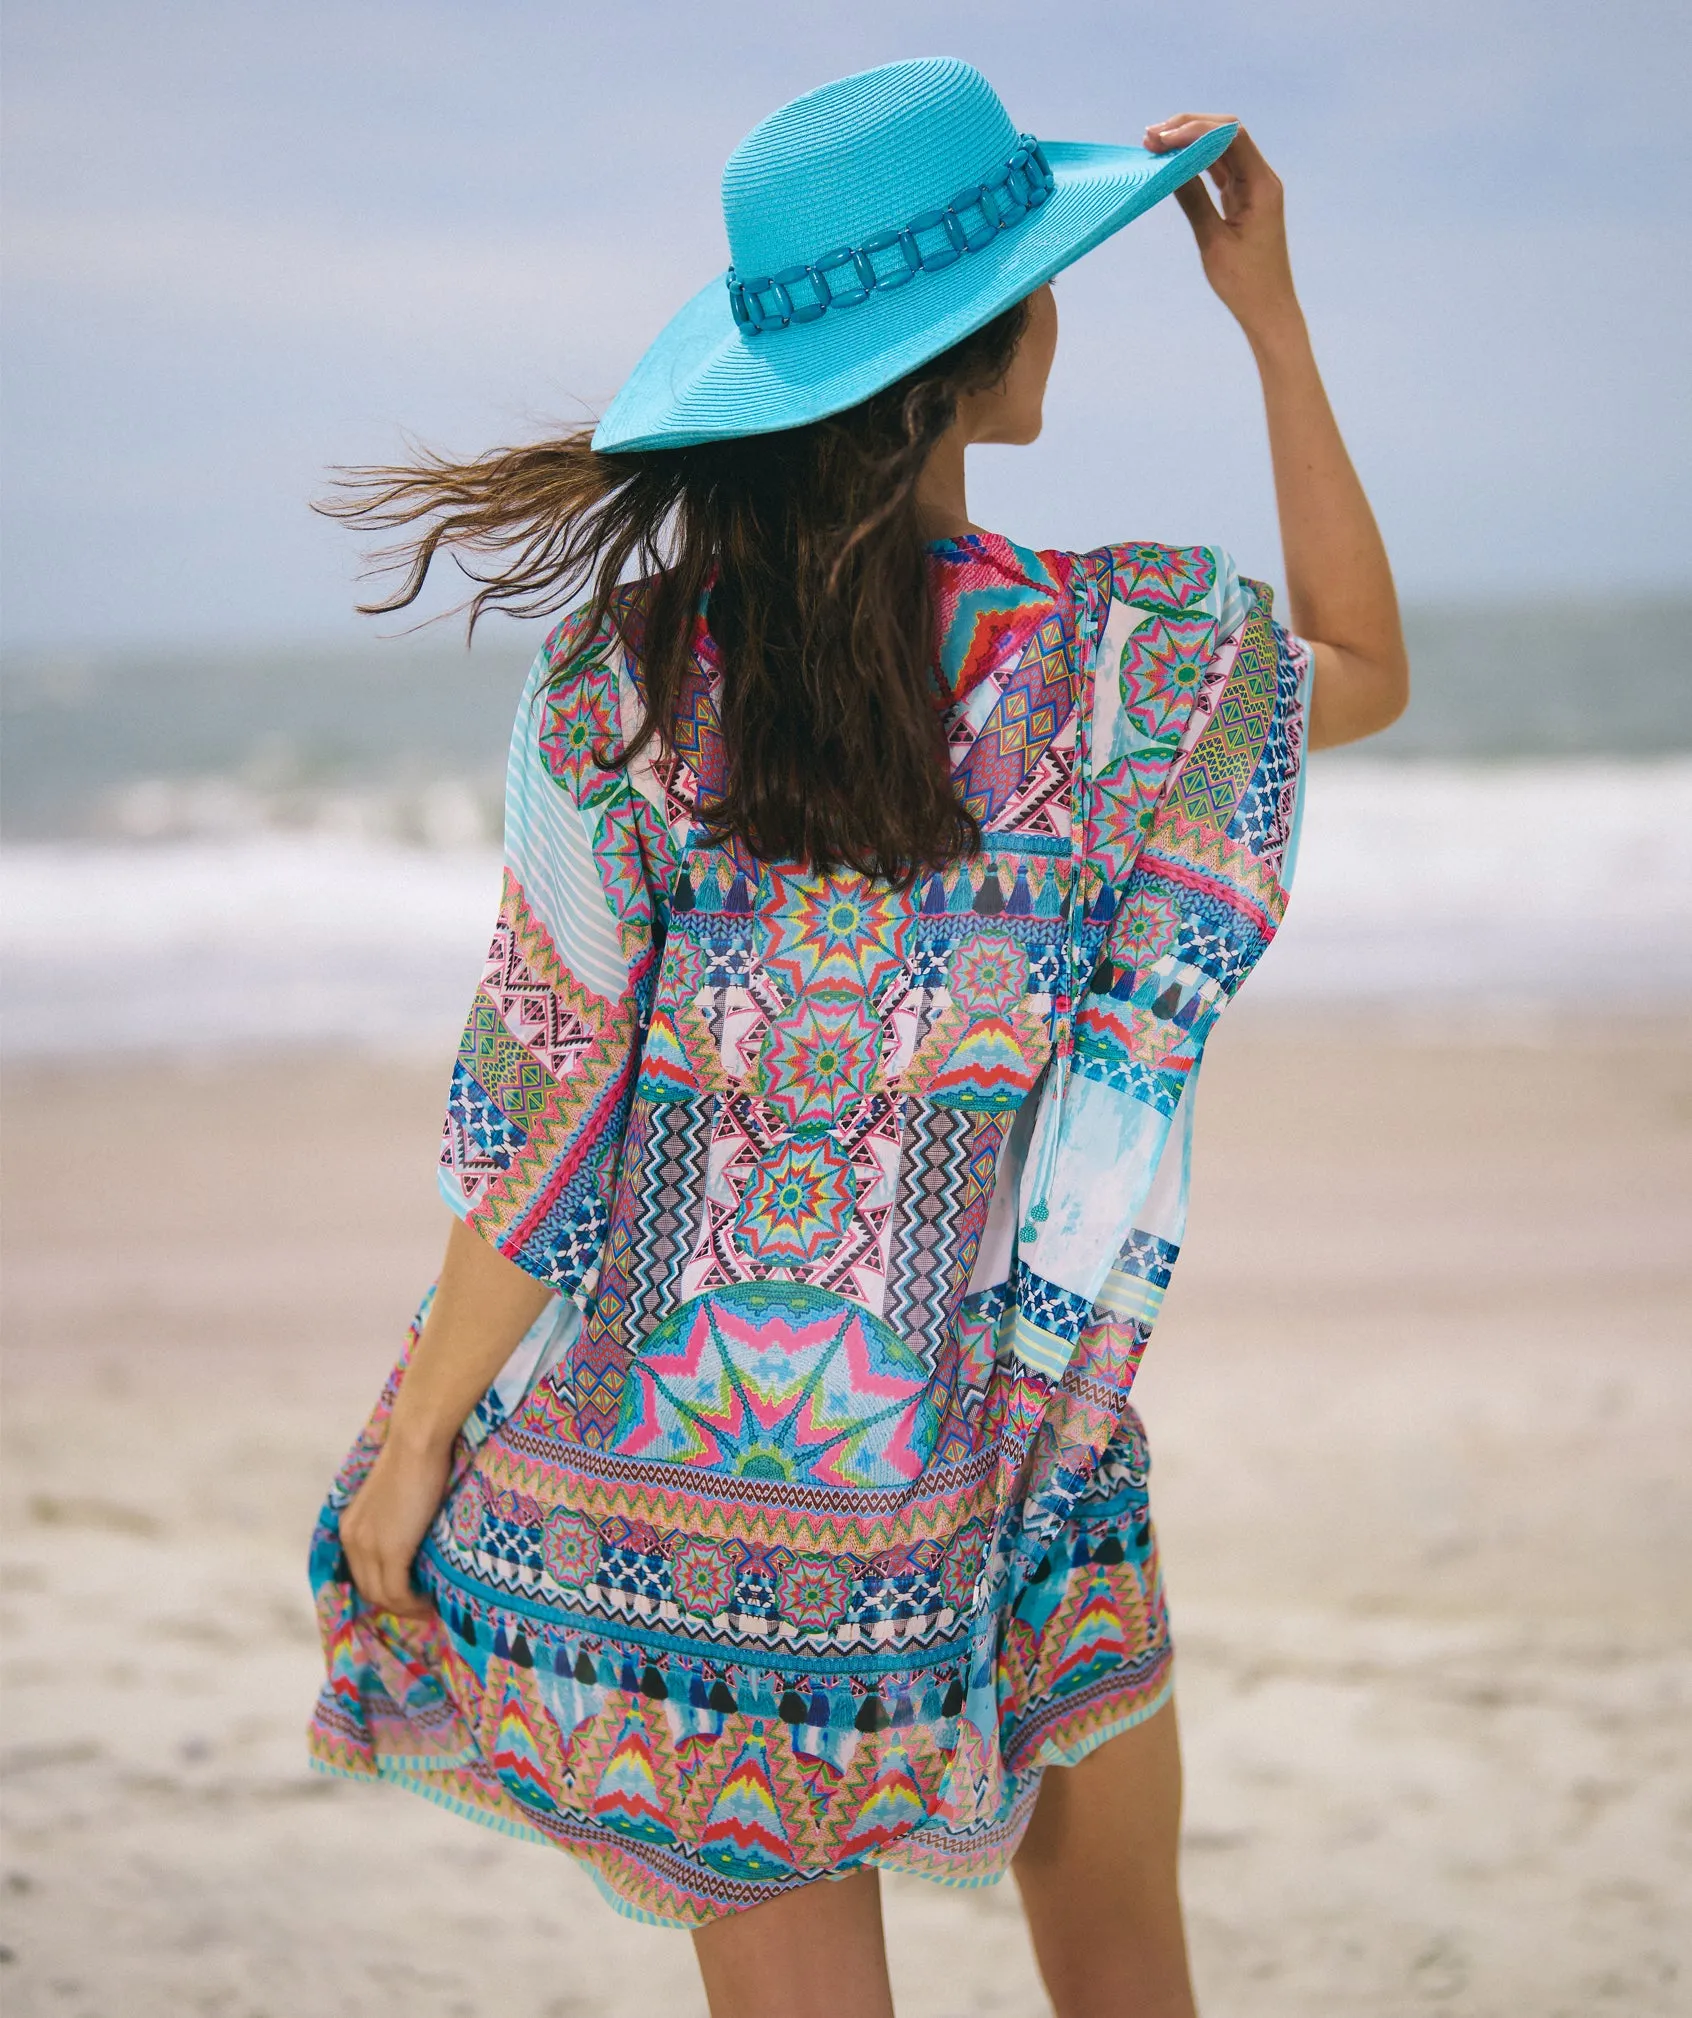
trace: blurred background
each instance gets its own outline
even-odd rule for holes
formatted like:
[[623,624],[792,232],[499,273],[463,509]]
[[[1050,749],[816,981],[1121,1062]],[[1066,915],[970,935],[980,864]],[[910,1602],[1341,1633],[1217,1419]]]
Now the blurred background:
[[[1216,2012],[1554,2014],[1684,2010],[1690,1963],[1672,1901],[1692,1875],[1685,1432],[1692,1426],[1692,651],[1685,9],[1666,0],[1144,6],[579,4],[10,2],[0,34],[4,226],[0,338],[0,1045],[6,1096],[8,1838],[0,1978],[21,2013],[613,2013],[695,2008],[686,1943],[611,1921],[575,1872],[403,1799],[307,1778],[298,1733],[317,1684],[302,1548],[317,1494],[360,1418],[440,1244],[431,1148],[449,1056],[494,911],[501,756],[537,626],[359,619],[355,544],[306,508],[340,465],[528,439],[597,414],[666,316],[726,262],[716,184],[727,151],[769,109],[826,78],[909,54],[966,55],[1040,136],[1128,141],[1176,109],[1237,112],[1285,179],[1295,267],[1330,390],[1396,564],[1417,677],[1410,713],[1377,742],[1316,760],[1293,911],[1209,1066],[1191,1245],[1144,1381],[1179,1638],[1191,1781],[1187,1874],[1199,1984]],[[1202,281],[1183,218],[1164,205],[1058,280],[1063,335],[1040,445],[976,452],[973,514],[1031,544],[1206,540],[1279,579],[1270,470],[1247,348]],[[1008,1895],[892,1890],[902,2011],[1042,2011]]]

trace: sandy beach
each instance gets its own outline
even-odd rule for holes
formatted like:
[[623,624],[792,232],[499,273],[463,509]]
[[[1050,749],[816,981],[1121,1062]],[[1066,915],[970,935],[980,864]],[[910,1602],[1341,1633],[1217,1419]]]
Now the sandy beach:
[[[1213,2018],[1585,2018],[1683,2013],[1692,1999],[1692,1467],[1692,1025],[1408,1026],[1249,1013],[1219,1035],[1205,1073],[1191,1238],[1141,1384],[1176,1625],[1189,1786],[1185,1879],[1202,2007]],[[217,1062],[16,1067],[7,1075],[5,1157],[4,2007],[13,2018],[492,2018],[641,2018],[702,2013],[687,1941],[615,1919],[565,1858],[482,1832],[405,1794],[310,1776],[301,1737],[319,1674],[303,1551],[320,1492],[373,1395],[445,1231],[431,1168],[443,1070],[316,1052]],[[907,1881],[887,1887],[902,2018],[1044,2013],[1011,1888],[953,1895]]]

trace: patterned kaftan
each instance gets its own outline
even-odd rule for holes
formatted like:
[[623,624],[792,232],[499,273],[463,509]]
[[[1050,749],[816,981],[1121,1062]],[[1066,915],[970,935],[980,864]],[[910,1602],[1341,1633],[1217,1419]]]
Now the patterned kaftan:
[[561,624],[530,676],[511,747],[504,902],[453,1075],[441,1165],[448,1200],[483,1236],[558,1293],[463,1431],[449,1493],[415,1567],[440,1616],[425,1626],[362,1610],[346,1579],[337,1519],[379,1445],[402,1362],[328,1499],[312,1555],[329,1674],[310,1737],[320,1767],[401,1782],[497,1827],[574,1850],[623,1911],[692,1926],[866,1862],[970,1884],[1004,1872],[1047,1763],[1073,1761],[1165,1700],[1171,1656],[1131,1382],[1176,1257],[1184,1219],[1192,1084],[1206,1036],[1282,917],[1297,818],[1309,652],[1271,621],[1268,596],[1214,551],[1125,544],[1076,557],[975,534],[931,548],[952,771],[984,834],[983,851],[902,891],[847,873],[827,878],[698,841],[694,809],[724,777],[713,651],[703,626],[674,754],[605,767],[639,710],[640,587],[602,635]]

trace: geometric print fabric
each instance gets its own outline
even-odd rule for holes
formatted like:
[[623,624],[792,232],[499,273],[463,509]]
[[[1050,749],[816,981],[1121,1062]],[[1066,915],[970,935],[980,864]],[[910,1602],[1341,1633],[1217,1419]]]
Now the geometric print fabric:
[[415,1571],[439,1614],[425,1626],[362,1613],[339,1558],[338,1517],[378,1448],[397,1374],[334,1485],[314,1539],[313,1574],[329,1672],[310,1740],[324,1770],[393,1778],[488,1823],[570,1849],[624,1912],[691,1926],[863,1862],[978,1883],[1003,1872],[1047,1762],[1071,1760],[1163,1701],[1170,1651],[1130,1385],[1182,1235],[1185,1094],[1209,1029],[1279,923],[1296,809],[1308,656],[1221,554],[1138,543],[1068,556],[976,534],[931,550],[942,643],[936,672],[956,790],[984,827],[981,852],[898,889],[849,874],[823,878],[707,841],[698,815],[725,783],[714,652],[702,617],[673,745],[617,770],[600,761],[639,701],[640,584],[594,638],[568,619],[543,651],[513,734],[506,895],[453,1079],[442,1149],[442,1191],[473,1227],[557,1291],[527,1386],[483,1401]]

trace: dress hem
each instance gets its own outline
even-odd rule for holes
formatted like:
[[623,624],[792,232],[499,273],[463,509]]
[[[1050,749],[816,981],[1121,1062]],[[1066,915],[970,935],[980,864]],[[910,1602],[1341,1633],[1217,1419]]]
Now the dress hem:
[[[508,1838],[564,1851],[587,1876],[606,1903],[626,1920],[668,1931],[695,1932],[693,1923],[655,1913],[632,1902],[609,1881],[591,1856],[524,1823],[460,1799],[410,1762],[392,1757],[377,1759],[369,1768],[357,1771],[329,1762],[314,1752],[308,1754],[309,1769],[327,1777],[395,1785]],[[1002,1882],[1012,1861],[992,1871],[950,1873],[936,1860],[902,1858],[899,1853],[922,1836],[919,1829],[881,1853],[868,1853],[857,1866],[808,1874],[795,1887],[848,1875],[851,1868],[872,1867],[896,1872],[954,1891],[982,1890]],[[1155,1693],[1066,1746],[1043,1740],[1033,1763],[1034,1768],[1078,1765],[1109,1740],[1150,1719],[1173,1699],[1173,1676],[1170,1662]]]

